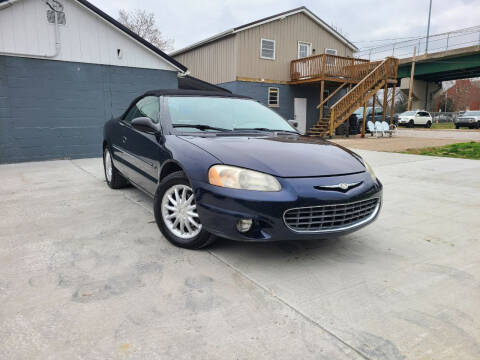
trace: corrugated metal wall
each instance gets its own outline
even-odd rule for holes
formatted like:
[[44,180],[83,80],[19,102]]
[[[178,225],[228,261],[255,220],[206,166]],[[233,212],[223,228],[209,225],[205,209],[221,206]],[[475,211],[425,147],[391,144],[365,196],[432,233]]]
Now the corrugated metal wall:
[[216,84],[235,80],[235,65],[236,61],[235,50],[235,36],[231,36],[198,48],[192,51],[176,56],[175,59],[187,67],[192,75],[202,80]]
[[[290,62],[297,58],[297,51],[298,41],[307,42],[312,43],[312,48],[316,50],[314,54],[322,54],[326,48],[336,49],[339,56],[353,56],[353,51],[342,42],[321,27],[305,14],[301,13],[286,17],[286,18],[248,29],[237,34],[238,61],[236,74],[240,77],[253,78],[262,78],[280,81],[290,81]],[[260,59],[260,44],[261,38],[265,38],[275,40],[276,44],[276,60]]]
[[[53,59],[58,60],[100,64],[170,70],[176,70],[171,65],[150,50],[138,43],[91,11],[76,2],[69,0],[62,0],[66,21],[66,25],[59,25],[59,31],[61,46],[60,53]],[[53,55],[55,50],[55,26],[47,21],[47,11],[48,7],[43,1],[35,0],[22,0],[0,11],[0,53],[22,53],[29,57]],[[117,56],[117,49],[121,50],[121,56]]]
[[[216,84],[234,81],[238,77],[257,79],[262,78],[277,81],[290,81],[290,62],[297,58],[297,51],[298,41],[312,43],[312,48],[316,50],[315,54],[322,54],[326,48],[336,49],[339,56],[353,56],[353,51],[342,42],[320,26],[305,14],[299,13],[279,20],[245,30],[227,38],[202,46],[174,57],[181,63],[188,67],[192,75],[206,81]],[[260,43],[261,37],[276,40],[276,60],[260,59]]]

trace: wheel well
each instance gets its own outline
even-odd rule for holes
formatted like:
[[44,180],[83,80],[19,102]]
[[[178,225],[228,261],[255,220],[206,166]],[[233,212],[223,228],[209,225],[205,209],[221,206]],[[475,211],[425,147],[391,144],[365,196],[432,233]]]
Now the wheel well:
[[169,162],[163,166],[160,173],[159,180],[160,182],[164,177],[168,176],[168,175],[178,171],[183,171],[183,167],[182,169],[177,163],[173,162]]

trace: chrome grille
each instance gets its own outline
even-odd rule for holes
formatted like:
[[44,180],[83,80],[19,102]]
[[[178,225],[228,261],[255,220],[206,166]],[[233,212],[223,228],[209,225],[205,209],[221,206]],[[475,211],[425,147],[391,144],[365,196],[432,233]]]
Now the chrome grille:
[[379,202],[378,197],[365,200],[344,204],[336,204],[319,206],[296,208],[285,211],[284,216],[284,223],[291,229],[298,232],[316,232],[340,230],[358,225],[363,222],[374,216],[378,210]]

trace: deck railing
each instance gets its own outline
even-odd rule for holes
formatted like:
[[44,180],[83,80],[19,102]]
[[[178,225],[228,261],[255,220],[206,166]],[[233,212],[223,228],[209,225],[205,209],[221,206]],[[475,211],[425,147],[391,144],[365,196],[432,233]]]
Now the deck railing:
[[321,54],[291,61],[290,68],[290,75],[291,81],[334,79],[357,82],[362,79],[380,63],[378,62],[369,62],[369,60],[347,57],[325,54]]

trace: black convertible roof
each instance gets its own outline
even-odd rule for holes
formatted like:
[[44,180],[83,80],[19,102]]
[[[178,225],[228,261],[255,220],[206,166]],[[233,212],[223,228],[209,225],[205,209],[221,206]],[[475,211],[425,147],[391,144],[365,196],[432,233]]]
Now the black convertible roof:
[[142,97],[150,95],[151,96],[209,96],[224,97],[241,98],[250,99],[250,97],[239,95],[234,94],[223,91],[213,91],[199,90],[177,89],[159,89],[157,90],[151,90],[146,92]]

